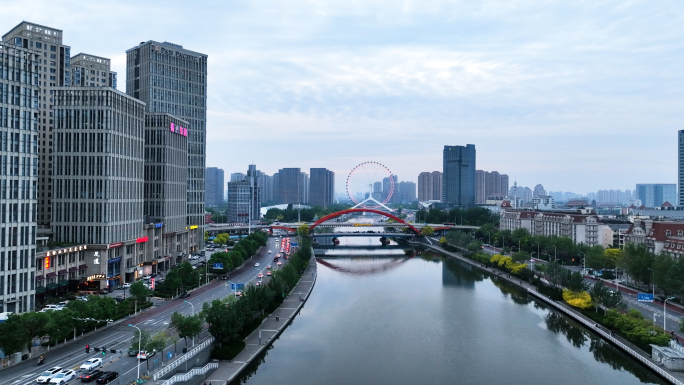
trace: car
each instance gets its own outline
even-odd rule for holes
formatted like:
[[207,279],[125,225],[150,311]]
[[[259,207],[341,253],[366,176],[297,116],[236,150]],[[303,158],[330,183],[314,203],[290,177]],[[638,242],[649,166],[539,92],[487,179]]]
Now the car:
[[272,275],[271,271],[267,271],[267,274],[265,275],[270,276]]
[[271,264],[267,265],[266,269],[267,267],[267,269],[271,269],[271,265],[269,265]]
[[263,273],[259,273],[257,276],[257,278],[263,278],[264,274],[263,276]]
[[123,289],[130,288],[131,284],[132,283],[125,283],[121,286]]
[[180,297],[182,298],[186,298],[190,296],[190,292],[185,291],[181,293]]
[[76,378],[76,373],[74,370],[66,369],[58,373],[50,379],[50,384],[64,384]]
[[272,250],[268,250],[269,255],[271,252],[272,254]]
[[282,264],[282,262],[278,261],[277,264],[277,266],[281,266]]
[[221,280],[227,280],[228,278],[228,276],[226,275],[222,276],[221,275]]
[[36,382],[41,384],[45,384],[49,383],[51,378],[55,376],[57,373],[61,372],[63,368],[61,367],[53,367],[49,369],[48,369],[40,374],[40,375],[36,380]]
[[124,296],[120,295],[114,298],[117,302],[121,302],[125,300]]
[[84,370],[88,371],[96,368],[102,366],[103,363],[101,358],[92,358],[87,360],[80,366],[79,370]]
[[138,353],[137,358],[141,360],[146,360],[151,357],[157,354],[156,350],[153,350],[150,352],[143,350]]
[[97,379],[97,378],[101,377],[104,372],[101,370],[92,370],[85,372],[80,375],[81,382],[90,382]]
[[146,275],[148,276],[144,276],[143,279],[144,280],[151,280],[152,276],[151,278],[151,275]]
[[254,264],[254,267],[260,267],[260,262],[259,264],[258,262]]
[[101,289],[103,290],[99,290],[98,293],[98,294],[103,295],[105,295],[109,293],[110,292],[106,289]]
[[96,381],[97,384],[106,384],[112,381],[117,378],[118,378],[118,372],[112,371],[107,371],[109,372],[104,372]]
[[240,291],[236,291],[235,294],[236,297],[240,297],[244,294]]
[[277,262],[278,261],[278,257],[275,257],[273,260],[273,262]]
[[129,349],[128,352],[128,356],[131,357],[137,357],[137,356],[139,352],[138,350],[133,349]]
[[261,282],[260,281],[256,281],[255,285],[257,286],[261,286]]

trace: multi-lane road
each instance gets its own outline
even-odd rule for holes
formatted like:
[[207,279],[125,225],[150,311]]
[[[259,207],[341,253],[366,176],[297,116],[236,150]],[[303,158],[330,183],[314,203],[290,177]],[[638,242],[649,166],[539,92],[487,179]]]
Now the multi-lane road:
[[[57,348],[45,354],[46,363],[37,367],[37,360],[30,360],[0,371],[0,383],[4,385],[23,385],[34,384],[37,377],[45,370],[55,366],[76,369],[87,359],[97,357],[103,358],[104,363],[101,370],[118,372],[120,377],[111,384],[127,384],[137,379],[138,359],[127,355],[135,330],[130,324],[153,334],[169,327],[171,315],[175,312],[190,316],[193,311],[200,312],[203,303],[233,295],[230,283],[244,284],[248,285],[255,282],[259,273],[264,274],[264,279],[268,278],[266,274],[267,267],[270,263],[275,271],[276,265],[271,261],[280,248],[275,245],[280,237],[270,237],[267,246],[262,248],[257,254],[229,276],[228,280],[216,280],[193,291],[189,297],[160,302],[155,306],[137,315],[116,322],[108,327],[92,332],[73,342]],[[169,344],[165,349],[148,360],[140,362],[140,374],[145,373],[149,369],[157,367],[181,353],[186,346],[184,341],[181,339],[174,343]],[[94,351],[95,347],[103,347],[107,349],[106,354]],[[90,354],[85,352],[85,345],[90,345]],[[188,341],[189,348],[193,346],[193,341]],[[199,337],[206,336],[206,330]],[[207,251],[206,260],[211,256]],[[117,352],[111,353],[112,348]],[[109,295],[118,295],[116,292]],[[259,262],[259,267],[254,266]],[[73,383],[81,381],[77,379]]]

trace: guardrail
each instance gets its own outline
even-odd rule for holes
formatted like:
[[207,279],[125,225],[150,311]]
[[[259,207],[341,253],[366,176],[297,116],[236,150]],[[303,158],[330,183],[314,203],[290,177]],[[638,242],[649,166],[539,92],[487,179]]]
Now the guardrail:
[[209,363],[201,368],[194,368],[190,371],[188,373],[178,374],[175,375],[171,378],[162,383],[162,385],[172,385],[178,382],[184,382],[188,381],[193,377],[198,375],[202,375],[206,374],[210,370],[218,368],[218,363]]
[[676,385],[684,385],[684,383],[679,380],[650,360],[637,352],[625,344],[608,333],[601,329],[597,329],[594,322],[587,319],[572,311],[570,311],[550,300],[546,298],[542,295],[528,288],[527,291],[531,294],[549,303],[552,303],[555,307],[564,312],[564,314],[569,316],[595,332],[600,334],[605,339],[611,342],[636,359],[667,380]]
[[186,353],[178,357],[173,361],[169,363],[163,367],[153,374],[153,380],[156,381],[163,377],[175,369],[181,364],[185,362],[196,355],[210,345],[214,341],[214,337],[210,337]]

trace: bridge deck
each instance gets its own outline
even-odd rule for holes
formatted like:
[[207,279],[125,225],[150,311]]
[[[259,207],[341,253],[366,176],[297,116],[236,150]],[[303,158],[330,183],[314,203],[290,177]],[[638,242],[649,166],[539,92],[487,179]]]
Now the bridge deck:
[[374,233],[358,232],[344,233],[339,232],[335,233],[315,233],[310,235],[315,238],[336,237],[392,237],[411,238],[415,236],[414,234],[400,233]]

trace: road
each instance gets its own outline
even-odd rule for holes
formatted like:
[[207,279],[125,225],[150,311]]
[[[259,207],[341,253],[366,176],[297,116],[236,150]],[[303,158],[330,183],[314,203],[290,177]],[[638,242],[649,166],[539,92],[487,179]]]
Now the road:
[[[126,355],[135,331],[129,324],[153,334],[169,327],[171,315],[175,312],[191,316],[193,309],[199,312],[204,302],[209,302],[234,294],[229,282],[247,284],[255,282],[259,273],[263,273],[266,279],[266,270],[270,263],[275,271],[276,264],[271,262],[278,250],[275,245],[279,237],[270,237],[267,246],[262,249],[239,269],[230,274],[229,280],[216,280],[191,292],[190,297],[159,302],[159,305],[137,315],[123,320],[110,327],[94,332],[72,343],[64,345],[45,354],[46,364],[37,367],[37,360],[33,359],[0,371],[0,384],[21,385],[36,384],[35,380],[45,369],[55,366],[76,369],[87,359],[97,357],[103,358],[104,363],[102,370],[119,372],[119,378],[110,384],[129,384],[137,378],[137,358]],[[158,367],[170,358],[182,353],[185,343],[182,339],[169,345],[160,353],[150,358],[149,362],[141,361],[140,368],[141,374],[154,367]],[[94,348],[106,346],[107,350],[106,355],[94,352]],[[85,344],[91,345],[90,354],[85,353]],[[122,294],[120,289],[108,295],[113,296]],[[70,383],[80,383],[80,378]],[[202,259],[192,261],[196,265]],[[110,349],[116,349],[117,353],[111,353]],[[206,258],[209,259],[211,253],[207,252]],[[206,329],[200,337],[207,335]],[[194,344],[188,340],[189,348]],[[255,267],[255,263],[260,263],[259,268]],[[274,251],[268,253],[269,249]]]

